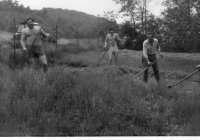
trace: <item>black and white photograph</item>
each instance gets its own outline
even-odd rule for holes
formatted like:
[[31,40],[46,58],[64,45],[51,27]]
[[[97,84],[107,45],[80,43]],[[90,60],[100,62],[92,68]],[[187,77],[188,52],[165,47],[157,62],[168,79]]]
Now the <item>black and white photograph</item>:
[[194,136],[200,136],[200,0],[0,0],[0,137],[61,137],[68,138],[72,137],[83,138],[120,138],[124,137],[135,138],[140,137],[144,138],[161,136],[170,138]]

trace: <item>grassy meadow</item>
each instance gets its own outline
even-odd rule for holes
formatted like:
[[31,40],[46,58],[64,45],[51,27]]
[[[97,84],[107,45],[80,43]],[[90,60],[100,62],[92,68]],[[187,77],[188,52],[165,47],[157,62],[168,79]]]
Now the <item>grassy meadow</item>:
[[2,31],[0,31],[0,42],[9,41],[12,37],[13,34],[8,32]]
[[199,63],[199,54],[184,54],[164,53],[165,57],[159,63],[162,80],[162,85],[159,87],[156,86],[152,71],[150,70],[149,86],[145,89],[141,80],[142,76],[138,78],[134,78],[134,74],[140,71],[141,59],[141,52],[137,52],[128,50],[120,50],[119,55],[119,63],[115,66],[108,66],[108,59],[106,54],[99,67],[95,67],[103,52],[96,46],[87,48],[85,45],[80,43],[78,47],[73,42],[66,45],[61,43],[56,49],[54,44],[43,44],[49,61],[52,60],[48,73],[43,73],[41,69],[36,66],[31,67],[27,64],[20,50],[17,50],[17,54],[15,64],[13,60],[13,50],[8,48],[1,48],[0,55],[0,136],[200,136],[200,128],[199,124],[200,118],[200,103],[199,76],[198,74],[175,88],[170,90],[166,89],[167,85],[179,80],[195,70],[194,66]]

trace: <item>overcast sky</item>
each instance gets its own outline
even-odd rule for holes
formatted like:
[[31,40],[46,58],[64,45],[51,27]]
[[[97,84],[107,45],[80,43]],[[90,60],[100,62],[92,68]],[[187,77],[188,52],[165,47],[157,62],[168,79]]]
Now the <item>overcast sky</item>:
[[[45,7],[58,8],[73,10],[80,11],[90,14],[95,15],[103,15],[104,11],[114,10],[116,12],[120,9],[120,5],[116,5],[112,0],[18,0],[21,5],[22,3],[25,7],[29,6],[32,9],[41,9]],[[150,7],[150,10],[154,15],[159,16],[160,12],[162,9],[162,8],[161,4],[162,0],[152,0],[152,1],[149,7]]]

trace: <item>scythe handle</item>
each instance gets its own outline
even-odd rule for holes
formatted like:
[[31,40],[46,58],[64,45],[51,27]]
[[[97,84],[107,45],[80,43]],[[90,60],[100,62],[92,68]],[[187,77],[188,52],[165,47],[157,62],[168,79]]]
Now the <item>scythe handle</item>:
[[149,66],[148,66],[145,68],[140,72],[136,75],[134,76],[137,77],[141,74],[151,66],[161,59],[162,58],[164,57],[159,57]]
[[108,51],[104,51],[104,52],[96,66],[100,66],[99,65],[102,59],[106,53]]
[[196,70],[196,71],[186,77],[172,85],[168,86],[168,88],[172,88],[186,80],[199,72],[200,72],[199,70]]

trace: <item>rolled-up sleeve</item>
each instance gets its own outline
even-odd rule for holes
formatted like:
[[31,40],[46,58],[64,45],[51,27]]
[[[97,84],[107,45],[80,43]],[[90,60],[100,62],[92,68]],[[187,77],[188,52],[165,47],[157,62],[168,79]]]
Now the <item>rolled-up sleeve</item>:
[[158,40],[157,45],[157,50],[160,54],[161,50],[160,45]]
[[46,38],[50,35],[49,34],[43,31],[45,30],[41,29],[40,28],[40,32],[43,37]]
[[147,47],[145,41],[143,44],[143,55],[147,60],[148,58],[147,51]]
[[22,48],[26,48],[25,44],[26,34],[25,36],[25,31],[23,29],[21,36],[21,40],[20,40],[22,47]]
[[107,47],[108,41],[108,35],[106,35],[105,44],[104,48],[105,47]]

